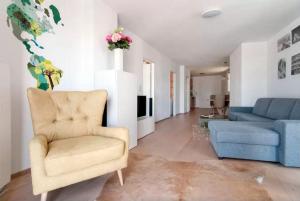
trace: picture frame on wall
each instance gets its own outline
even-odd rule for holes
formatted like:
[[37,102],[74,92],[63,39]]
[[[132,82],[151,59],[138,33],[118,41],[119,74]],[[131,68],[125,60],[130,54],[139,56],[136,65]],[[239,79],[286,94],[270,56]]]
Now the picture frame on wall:
[[293,56],[292,55],[291,61],[291,65],[292,63],[291,68],[291,75],[296,75],[300,74],[300,53],[297,54]]
[[286,49],[291,47],[292,43],[291,38],[291,34],[289,33],[287,34],[278,40],[277,44],[278,52],[280,52]]
[[300,41],[300,24],[299,26],[292,30],[292,44],[295,44]]
[[286,68],[287,66],[286,59],[283,58],[279,60],[278,65],[278,79],[285,79],[286,77]]

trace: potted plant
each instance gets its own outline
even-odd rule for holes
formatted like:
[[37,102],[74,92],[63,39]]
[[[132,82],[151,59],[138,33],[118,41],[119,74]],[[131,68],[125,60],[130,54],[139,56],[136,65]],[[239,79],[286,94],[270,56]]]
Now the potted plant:
[[114,67],[119,70],[123,69],[123,50],[125,49],[129,49],[132,42],[132,41],[131,37],[127,36],[128,35],[123,34],[124,29],[122,27],[118,27],[113,33],[106,36],[106,40],[108,44],[108,49],[114,52]]

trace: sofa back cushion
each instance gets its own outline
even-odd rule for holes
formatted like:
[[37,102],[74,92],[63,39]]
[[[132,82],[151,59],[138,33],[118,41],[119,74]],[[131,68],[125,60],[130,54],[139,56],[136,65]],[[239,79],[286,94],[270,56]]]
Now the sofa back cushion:
[[37,89],[30,88],[28,91],[28,96],[31,112],[34,131],[35,135],[46,135],[48,142],[63,139],[81,136],[90,135],[92,130],[96,127],[102,125],[102,118],[107,96],[107,92],[103,90],[87,92],[47,92]]
[[290,117],[291,120],[300,120],[300,100],[298,99],[295,104],[291,112]]
[[260,115],[258,116],[263,116],[265,117],[268,111],[270,103],[271,103],[272,99],[273,98],[261,98],[259,99],[258,99],[253,109],[253,114]]
[[274,98],[271,102],[269,107],[268,110],[266,117],[273,119],[280,120],[286,120],[290,118],[290,114],[292,110],[295,105],[296,101],[296,99],[280,98]]

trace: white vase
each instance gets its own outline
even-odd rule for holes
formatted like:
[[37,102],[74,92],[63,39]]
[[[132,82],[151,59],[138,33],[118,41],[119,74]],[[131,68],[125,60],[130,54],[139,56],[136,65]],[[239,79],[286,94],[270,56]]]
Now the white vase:
[[114,69],[119,70],[123,70],[123,49],[118,48],[113,50],[114,52]]

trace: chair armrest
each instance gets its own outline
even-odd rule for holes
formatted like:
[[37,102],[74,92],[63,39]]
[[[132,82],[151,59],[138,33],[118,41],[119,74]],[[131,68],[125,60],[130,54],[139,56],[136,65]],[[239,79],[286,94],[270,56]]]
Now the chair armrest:
[[230,107],[229,110],[229,112],[236,112],[251,113],[253,111],[253,107]]
[[279,154],[279,161],[286,166],[296,167],[300,167],[300,120],[277,120],[279,121],[275,121],[273,127],[275,131],[279,133],[280,137]]
[[100,127],[100,126],[95,128],[93,134],[95,135],[99,135],[101,136],[115,138],[121,140],[125,142],[128,149],[129,141],[129,130],[126,128],[120,128],[104,127]]
[[48,145],[47,138],[43,135],[38,135],[33,137],[33,138],[30,142],[30,147],[29,145],[30,150],[31,170],[33,186],[33,191],[35,195],[41,193],[36,190],[41,186],[38,185],[41,185],[41,181],[46,177],[46,173],[44,164],[44,160],[48,152]]

